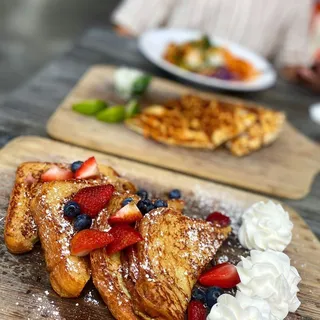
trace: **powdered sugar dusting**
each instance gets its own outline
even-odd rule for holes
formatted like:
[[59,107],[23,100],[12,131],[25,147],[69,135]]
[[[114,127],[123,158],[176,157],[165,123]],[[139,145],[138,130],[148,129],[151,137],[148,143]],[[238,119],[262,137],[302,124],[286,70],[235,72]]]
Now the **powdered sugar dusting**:
[[92,291],[90,291],[85,295],[84,300],[85,302],[93,305],[99,305],[99,301],[96,299],[95,299]]
[[58,320],[67,320],[62,316],[60,315],[60,311],[59,307],[56,306],[53,300],[50,300],[48,296],[38,293],[36,293],[31,295],[34,302],[37,306],[36,308],[32,309],[27,319],[34,320],[36,320],[46,318]]

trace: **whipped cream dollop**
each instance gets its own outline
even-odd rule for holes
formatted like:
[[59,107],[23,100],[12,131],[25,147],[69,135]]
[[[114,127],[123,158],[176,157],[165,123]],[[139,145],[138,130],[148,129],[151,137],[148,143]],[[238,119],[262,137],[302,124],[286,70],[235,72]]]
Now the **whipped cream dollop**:
[[219,297],[216,303],[212,308],[206,320],[271,320],[270,307],[268,303],[264,300],[258,297],[254,298],[249,297],[242,293],[243,292],[238,291],[235,297],[229,294],[224,294]]
[[294,267],[290,265],[290,258],[284,253],[271,250],[261,251],[251,249],[250,256],[246,258],[242,257],[237,266],[237,270],[241,281],[237,288],[244,294],[249,297],[266,299],[265,300],[269,303],[271,314],[273,318],[281,320],[285,318],[289,312],[295,312],[301,304],[297,297],[297,293],[299,290],[297,286],[301,279],[298,272]]
[[134,84],[139,78],[141,78],[144,74],[143,72],[137,69],[124,67],[120,67],[115,71],[114,76],[114,84],[117,91],[120,96],[128,100],[131,96]]
[[290,220],[289,215],[280,204],[276,204],[269,200],[267,203],[261,202],[256,203],[246,210],[242,217],[242,224],[239,230],[238,238],[242,246],[248,249],[253,249],[264,250],[271,249],[277,251],[283,251],[291,241],[293,224]]

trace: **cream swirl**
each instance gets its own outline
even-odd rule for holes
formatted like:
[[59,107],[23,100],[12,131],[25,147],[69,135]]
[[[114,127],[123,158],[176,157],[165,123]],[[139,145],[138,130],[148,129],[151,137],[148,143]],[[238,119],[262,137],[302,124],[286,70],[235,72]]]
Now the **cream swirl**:
[[216,303],[212,308],[206,320],[266,320],[271,320],[270,308],[267,302],[260,298],[251,298],[242,293],[243,292],[238,291],[235,298],[229,294],[224,294],[219,297]]
[[301,304],[297,297],[297,293],[299,290],[297,286],[301,279],[296,268],[290,265],[290,259],[286,254],[270,250],[264,251],[252,250],[249,257],[245,258],[241,258],[242,261],[238,263],[237,268],[241,283],[237,286],[240,291],[246,295],[252,297],[258,297],[266,300],[270,306],[272,316],[277,319],[283,319],[287,316],[288,312],[295,312]]
[[239,230],[238,238],[242,246],[249,249],[255,249],[262,250],[271,249],[277,251],[283,251],[291,241],[293,224],[290,220],[288,214],[280,204],[276,204],[269,200],[267,203],[261,202],[256,203],[249,208],[242,216],[242,224]]

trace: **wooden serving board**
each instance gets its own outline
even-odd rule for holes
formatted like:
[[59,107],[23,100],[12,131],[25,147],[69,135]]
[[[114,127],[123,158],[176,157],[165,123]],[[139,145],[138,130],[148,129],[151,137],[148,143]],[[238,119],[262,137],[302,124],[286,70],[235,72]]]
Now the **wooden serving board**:
[[[281,136],[274,144],[251,155],[243,158],[234,157],[226,150],[222,149],[213,151],[188,149],[180,147],[167,146],[145,138],[131,131],[122,124],[109,124],[97,121],[96,119],[73,112],[70,107],[75,103],[87,99],[97,98],[120,103],[113,89],[112,80],[114,68],[109,66],[98,66],[91,67],[74,89],[61,104],[49,121],[47,126],[48,134],[57,139],[77,145],[170,169],[216,181],[278,196],[294,199],[302,198],[309,192],[313,178],[320,169],[320,148],[287,123]],[[154,78],[148,92],[143,98],[141,102],[143,106],[160,103],[168,99],[192,92],[210,98],[216,98],[240,102],[238,100],[197,91],[185,86],[159,78]]]
[[[266,198],[250,193],[164,170],[82,149],[39,137],[21,137],[12,141],[0,151],[0,230],[1,234],[0,249],[1,254],[0,267],[0,319],[32,319],[79,320],[83,319],[98,320],[113,319],[92,284],[87,285],[83,294],[79,299],[61,299],[53,291],[50,286],[39,244],[31,253],[19,256],[10,254],[6,249],[3,238],[4,221],[9,198],[14,181],[16,167],[23,161],[64,161],[71,162],[78,159],[85,159],[94,154],[99,163],[111,165],[120,173],[140,186],[153,191],[164,192],[174,188],[179,188],[187,202],[187,213],[204,217],[212,210],[220,210],[230,215],[235,223],[239,218],[242,211],[250,205]],[[294,224],[293,237],[292,242],[286,251],[291,258],[291,262],[298,270],[302,278],[299,296],[302,303],[296,315],[291,315],[286,319],[320,319],[320,308],[319,304],[320,288],[320,266],[319,261],[320,243],[304,222],[292,208],[286,207]]]

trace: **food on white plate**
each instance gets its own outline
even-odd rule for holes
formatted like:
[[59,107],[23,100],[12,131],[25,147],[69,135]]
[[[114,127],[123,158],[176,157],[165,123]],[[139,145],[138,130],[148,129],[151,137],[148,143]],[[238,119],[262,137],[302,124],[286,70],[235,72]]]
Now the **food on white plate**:
[[194,72],[205,76],[217,78],[221,80],[232,81],[249,81],[255,78],[260,73],[253,64],[246,60],[233,54],[228,48],[214,45],[210,43],[210,39],[206,36],[204,36],[198,40],[189,41],[182,43],[170,43],[167,47],[162,57],[168,62],[188,71]]

